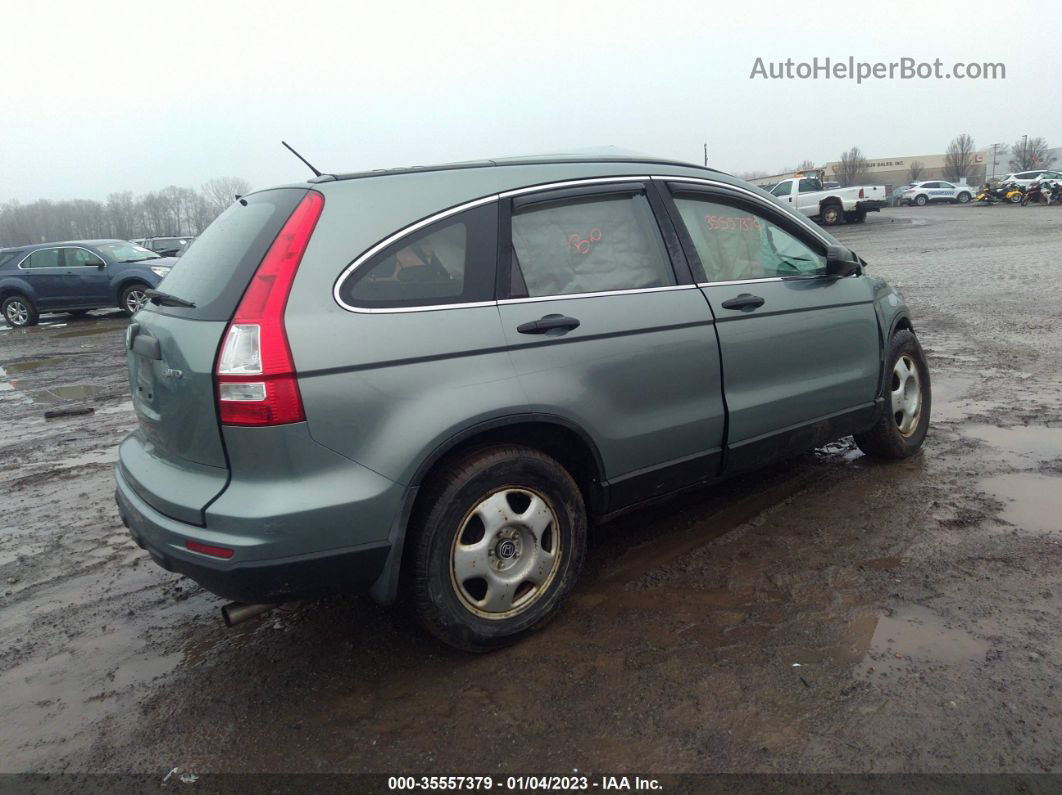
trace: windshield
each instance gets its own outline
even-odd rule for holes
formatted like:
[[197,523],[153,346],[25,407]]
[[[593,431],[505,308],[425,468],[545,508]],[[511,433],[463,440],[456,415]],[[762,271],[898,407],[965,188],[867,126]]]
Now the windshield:
[[110,258],[118,262],[134,262],[152,259],[160,258],[158,254],[148,249],[130,242],[103,243],[95,247]]

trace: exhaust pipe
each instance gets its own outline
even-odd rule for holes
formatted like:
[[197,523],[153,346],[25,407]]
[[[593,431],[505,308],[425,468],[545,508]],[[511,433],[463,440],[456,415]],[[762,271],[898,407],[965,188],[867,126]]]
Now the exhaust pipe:
[[277,607],[277,604],[247,604],[236,602],[232,602],[222,607],[221,610],[226,626],[232,627],[258,615],[268,612]]

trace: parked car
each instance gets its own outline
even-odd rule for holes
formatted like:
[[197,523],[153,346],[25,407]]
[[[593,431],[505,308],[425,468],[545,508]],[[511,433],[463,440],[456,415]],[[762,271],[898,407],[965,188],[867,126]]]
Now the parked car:
[[845,188],[824,189],[820,179],[804,176],[781,181],[770,190],[771,194],[803,214],[819,220],[825,225],[833,225],[845,222],[858,223],[865,221],[868,212],[875,212],[887,204],[884,186],[856,186]]
[[156,287],[173,266],[174,259],[164,257],[128,241],[116,240],[94,240],[38,244],[0,250],[0,308],[7,323],[16,327],[35,325],[41,312],[71,311],[77,313],[112,306],[134,313],[145,303],[147,290]]
[[968,203],[976,195],[977,191],[969,185],[959,184],[938,180],[916,182],[902,191],[899,204],[923,206],[933,202]]
[[406,591],[427,629],[449,644],[469,650],[493,649],[544,625],[571,591],[583,562],[589,526],[651,501],[783,459],[852,433],[864,452],[893,460],[913,455],[922,445],[930,414],[930,376],[904,301],[858,257],[801,215],[737,178],[710,169],[660,160],[551,157],[342,175],[246,194],[203,232],[127,332],[129,378],[139,427],[120,444],[116,496],[122,521],[157,563],[238,604],[224,608],[230,624],[289,598],[362,588],[384,604]]
[[1013,183],[1025,190],[1034,182],[1049,180],[1062,180],[1062,172],[1057,170],[1039,169],[1010,173],[994,181],[998,184],[1004,184]]
[[180,256],[183,251],[196,238],[193,236],[160,237],[133,239],[131,242],[153,251],[161,256],[174,257]]

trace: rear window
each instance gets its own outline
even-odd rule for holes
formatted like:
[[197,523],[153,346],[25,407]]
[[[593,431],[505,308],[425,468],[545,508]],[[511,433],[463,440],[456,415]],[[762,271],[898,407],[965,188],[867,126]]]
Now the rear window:
[[194,308],[152,306],[153,311],[201,320],[226,321],[230,319],[248,283],[278,233],[306,191],[297,187],[264,191],[249,195],[231,205],[185,251],[166,278],[162,291],[197,304]]

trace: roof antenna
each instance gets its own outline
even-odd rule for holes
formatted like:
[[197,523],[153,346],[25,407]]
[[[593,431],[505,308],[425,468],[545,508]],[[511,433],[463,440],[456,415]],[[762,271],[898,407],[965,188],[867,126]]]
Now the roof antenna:
[[292,147],[284,141],[281,143],[289,150],[313,172],[315,176],[319,177],[323,174],[311,164]]

